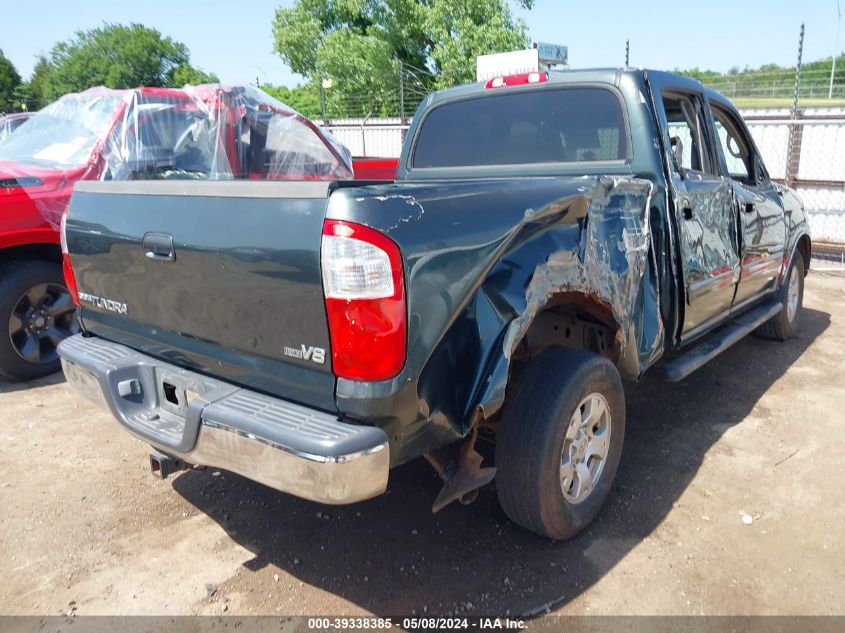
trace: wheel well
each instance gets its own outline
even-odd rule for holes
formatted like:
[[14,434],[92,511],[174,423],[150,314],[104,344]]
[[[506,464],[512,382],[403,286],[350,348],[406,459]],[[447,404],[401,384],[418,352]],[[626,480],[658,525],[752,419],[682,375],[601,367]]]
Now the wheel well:
[[27,259],[31,259],[47,261],[54,263],[61,263],[62,259],[60,246],[56,244],[43,243],[41,244],[29,244],[0,249],[0,263],[16,260]]
[[797,245],[797,249],[802,256],[805,275],[809,272],[811,260],[811,240],[809,236],[805,234],[800,237]]
[[[621,352],[621,342],[620,329],[608,305],[594,297],[576,292],[564,292],[552,297],[535,317],[522,339],[513,352],[505,394],[505,404],[512,399],[521,381],[522,376],[530,361],[550,347],[556,346],[595,353],[608,358],[614,365],[618,362]],[[480,429],[485,440],[494,440],[502,411],[497,411],[491,418],[484,420]]]
[[518,349],[518,356],[532,358],[550,346],[560,346],[595,353],[606,357],[616,364],[621,351],[618,341],[619,328],[608,306],[593,297],[578,293],[562,293],[552,298],[535,318],[525,335]]

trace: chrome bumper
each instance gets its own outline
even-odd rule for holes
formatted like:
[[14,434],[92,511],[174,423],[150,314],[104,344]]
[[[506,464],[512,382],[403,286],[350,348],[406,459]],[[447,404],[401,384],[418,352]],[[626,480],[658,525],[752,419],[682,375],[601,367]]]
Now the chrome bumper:
[[58,348],[67,382],[90,399],[108,408],[128,431],[162,452],[191,464],[199,464],[228,470],[287,493],[327,504],[351,503],[379,495],[386,490],[389,467],[388,437],[379,428],[342,423],[336,416],[245,389],[160,361],[121,345],[93,337],[76,335],[63,341]]

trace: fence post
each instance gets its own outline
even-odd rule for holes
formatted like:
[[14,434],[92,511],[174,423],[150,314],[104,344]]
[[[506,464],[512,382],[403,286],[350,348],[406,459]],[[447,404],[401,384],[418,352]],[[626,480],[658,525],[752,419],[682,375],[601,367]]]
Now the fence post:
[[787,169],[786,180],[788,186],[792,186],[796,179],[798,174],[803,127],[798,125],[797,120],[799,113],[798,109],[800,89],[804,32],[805,27],[803,22],[800,28],[798,54],[795,78],[795,85],[793,103],[791,117],[792,122],[790,126],[787,156]]
[[405,115],[404,84],[404,79],[403,64],[400,58],[398,61],[399,69],[399,88],[400,110],[400,116],[403,122],[404,121]]

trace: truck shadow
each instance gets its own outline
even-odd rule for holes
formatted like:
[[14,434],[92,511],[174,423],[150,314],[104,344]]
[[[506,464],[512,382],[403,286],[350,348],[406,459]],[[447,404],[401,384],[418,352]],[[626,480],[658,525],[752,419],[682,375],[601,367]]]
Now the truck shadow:
[[27,381],[11,381],[4,378],[0,378],[0,394],[9,393],[37,388],[38,387],[54,385],[65,381],[64,373],[60,370],[56,372],[43,377]]
[[804,308],[800,336],[782,344],[750,336],[681,383],[664,383],[656,370],[639,384],[627,384],[628,420],[626,446],[614,491],[593,525],[574,539],[560,544],[533,535],[510,524],[498,507],[494,488],[489,485],[469,508],[454,504],[438,514],[430,514],[430,506],[439,489],[439,481],[421,459],[392,471],[388,494],[379,498],[346,507],[327,507],[288,496],[228,473],[215,473],[212,469],[188,471],[175,479],[173,486],[185,499],[220,523],[231,538],[255,555],[245,566],[256,572],[271,564],[312,585],[379,615],[416,614],[504,614],[529,616],[566,604],[596,582],[660,524],[695,476],[708,450],[731,427],[744,420],[762,395],[830,325],[829,313]]

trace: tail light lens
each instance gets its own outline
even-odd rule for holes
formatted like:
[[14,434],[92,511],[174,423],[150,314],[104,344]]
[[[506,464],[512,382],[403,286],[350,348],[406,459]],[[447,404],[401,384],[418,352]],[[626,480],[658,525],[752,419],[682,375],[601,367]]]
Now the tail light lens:
[[528,73],[496,77],[488,81],[485,86],[488,89],[499,88],[511,86],[539,83],[545,83],[548,79],[548,73],[544,72],[534,72]]
[[67,212],[63,212],[60,225],[60,238],[62,257],[62,264],[64,280],[67,287],[76,306],[80,306],[80,302],[79,298],[78,289],[73,271],[71,265],[67,242],[66,232]]
[[323,283],[332,349],[333,369],[337,376],[354,380],[376,381],[394,378],[404,366],[406,354],[406,305],[402,259],[397,245],[382,233],[361,225],[342,221],[327,220],[324,224],[321,253]]

